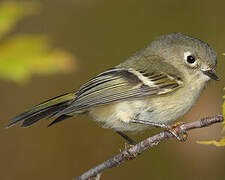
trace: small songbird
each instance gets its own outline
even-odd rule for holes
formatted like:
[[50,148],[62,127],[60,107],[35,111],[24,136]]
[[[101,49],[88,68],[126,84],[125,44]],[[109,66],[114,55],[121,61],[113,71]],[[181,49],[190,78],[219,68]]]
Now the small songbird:
[[103,128],[111,128],[117,132],[131,143],[134,142],[122,132],[131,131],[136,132],[145,130],[153,126],[158,126],[171,124],[190,110],[200,95],[207,83],[210,79],[219,80],[215,73],[217,61],[217,56],[214,50],[206,43],[198,39],[179,33],[174,33],[162,36],[143,49],[137,52],[120,64],[112,68],[101,73],[80,87],[77,91],[59,96],[46,101],[13,118],[8,127],[12,126],[22,121],[22,127],[27,127],[46,117],[56,118],[49,126],[76,115],[87,113]]

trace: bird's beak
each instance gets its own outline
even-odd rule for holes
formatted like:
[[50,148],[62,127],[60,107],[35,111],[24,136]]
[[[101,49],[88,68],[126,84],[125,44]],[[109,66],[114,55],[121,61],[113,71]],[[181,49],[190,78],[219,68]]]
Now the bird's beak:
[[219,78],[218,77],[213,70],[203,70],[202,72],[209,77],[214,80],[219,81]]

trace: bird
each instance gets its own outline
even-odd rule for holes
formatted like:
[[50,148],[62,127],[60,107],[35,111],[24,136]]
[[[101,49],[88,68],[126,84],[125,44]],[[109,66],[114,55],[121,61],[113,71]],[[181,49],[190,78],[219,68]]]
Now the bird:
[[195,103],[203,90],[210,79],[219,80],[218,76],[215,73],[217,58],[216,52],[205,42],[201,40],[182,33],[170,33],[172,34],[163,35],[152,41],[149,45],[133,54],[118,65],[102,72],[95,77],[84,84],[77,90],[73,92],[66,93],[43,102],[20,114],[12,118],[8,128],[18,123],[22,123],[21,127],[28,127],[40,120],[46,118],[55,119],[47,126],[51,126],[64,120],[82,114],[87,114],[99,125],[103,128],[108,128],[114,130],[129,142],[134,145],[134,141],[125,134],[127,132],[142,132],[155,126],[163,127],[175,122],[186,113],[188,112]]

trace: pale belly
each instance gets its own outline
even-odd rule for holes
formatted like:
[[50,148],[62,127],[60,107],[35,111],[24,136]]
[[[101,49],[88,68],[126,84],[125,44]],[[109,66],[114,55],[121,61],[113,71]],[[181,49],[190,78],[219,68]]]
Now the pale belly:
[[[170,94],[150,98],[142,100],[123,101],[121,102],[100,106],[89,109],[89,114],[101,127],[105,128],[109,128],[113,129],[117,131],[131,131],[136,132],[146,130],[152,127],[148,125],[135,124],[130,122],[131,119],[137,119],[141,120],[166,124],[170,124],[177,120],[190,110],[190,109],[196,101],[200,94],[203,88],[203,86],[198,89],[196,94],[196,89],[186,88],[179,89],[175,92]],[[195,91],[195,93],[192,92]]]

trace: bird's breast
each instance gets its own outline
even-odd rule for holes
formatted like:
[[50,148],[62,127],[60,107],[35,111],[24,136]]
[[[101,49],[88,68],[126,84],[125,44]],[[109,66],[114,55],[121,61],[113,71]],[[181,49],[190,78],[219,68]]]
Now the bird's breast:
[[136,124],[130,122],[131,119],[137,119],[145,121],[156,122],[160,123],[169,124],[173,122],[182,116],[187,112],[188,112],[193,105],[196,101],[200,94],[204,86],[200,84],[197,87],[192,85],[186,86],[176,90],[174,92],[163,95],[148,98],[132,100],[128,101],[123,101],[105,105],[90,108],[89,115],[99,124],[104,128],[109,128],[113,129],[117,131],[142,131],[149,128],[149,126]]
[[145,126],[131,123],[129,122],[130,120],[135,118],[140,114],[146,110],[149,104],[148,105],[149,102],[145,100],[133,100],[131,101],[123,101],[111,104],[95,107],[91,108],[89,111],[89,115],[99,124],[104,128],[109,128],[113,129],[117,131],[139,131],[146,128]]

